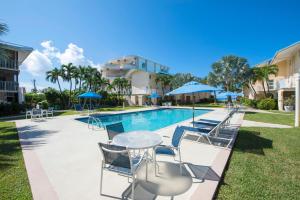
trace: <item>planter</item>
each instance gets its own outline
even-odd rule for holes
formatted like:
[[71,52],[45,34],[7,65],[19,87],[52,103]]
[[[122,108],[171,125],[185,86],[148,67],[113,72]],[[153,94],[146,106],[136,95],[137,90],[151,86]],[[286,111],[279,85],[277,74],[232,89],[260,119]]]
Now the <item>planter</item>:
[[285,111],[288,112],[292,112],[294,110],[294,106],[284,106]]

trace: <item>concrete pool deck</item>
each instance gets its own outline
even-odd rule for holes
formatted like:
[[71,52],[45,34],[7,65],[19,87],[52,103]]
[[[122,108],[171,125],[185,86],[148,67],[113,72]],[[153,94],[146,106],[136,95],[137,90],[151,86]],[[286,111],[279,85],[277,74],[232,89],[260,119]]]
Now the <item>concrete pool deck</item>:
[[[104,172],[103,192],[108,195],[100,196],[99,191],[100,182],[101,154],[97,144],[99,142],[107,142],[107,136],[106,131],[88,129],[87,125],[74,119],[81,115],[72,115],[70,116],[61,116],[41,121],[21,120],[16,121],[26,167],[34,199],[73,199],[120,199],[122,194],[129,185],[127,178],[120,176],[116,173]],[[157,196],[156,199],[170,199],[170,196],[174,196],[174,199],[212,199],[214,195],[230,154],[231,149],[222,148],[205,144],[197,143],[190,140],[183,140],[181,148],[182,150],[182,159],[186,166],[194,169],[193,174],[197,176],[193,178],[192,183],[186,190],[179,194],[173,195],[171,189],[166,196]],[[191,125],[190,119],[180,123],[155,131],[163,136],[164,141],[169,141],[177,124],[184,125]],[[200,116],[196,118],[205,118],[217,120],[223,119],[227,115],[227,110],[223,109],[214,109],[213,111]],[[233,125],[231,131],[235,133],[242,121],[243,113],[236,113],[231,121]],[[157,159],[162,162],[177,163],[172,159],[163,156],[157,156]],[[169,188],[173,188],[172,183]],[[145,195],[142,199],[147,199]]]

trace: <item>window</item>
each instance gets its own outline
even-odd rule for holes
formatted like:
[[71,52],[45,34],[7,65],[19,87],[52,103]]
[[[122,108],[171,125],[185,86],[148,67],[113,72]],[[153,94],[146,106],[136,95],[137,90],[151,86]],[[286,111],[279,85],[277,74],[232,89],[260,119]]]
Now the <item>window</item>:
[[274,80],[269,80],[268,82],[269,88],[270,90],[274,90],[275,89],[274,84]]

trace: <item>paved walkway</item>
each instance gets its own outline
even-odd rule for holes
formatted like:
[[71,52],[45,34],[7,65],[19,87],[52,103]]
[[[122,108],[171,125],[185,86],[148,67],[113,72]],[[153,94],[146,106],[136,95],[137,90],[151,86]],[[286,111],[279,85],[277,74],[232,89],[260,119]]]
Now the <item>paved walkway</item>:
[[[92,130],[87,128],[88,125],[74,119],[81,116],[73,116],[56,117],[42,121],[20,120],[16,121],[17,126],[25,162],[34,199],[47,199],[80,200],[111,199],[115,198],[120,199],[122,194],[130,184],[128,183],[127,178],[108,172],[104,173],[104,179],[103,192],[108,195],[100,196],[99,191],[100,170],[101,156],[97,143],[107,141],[107,133],[103,130]],[[176,190],[171,190],[163,195],[157,196],[157,199],[170,199],[171,196],[175,196],[174,199],[212,199],[220,180],[231,151],[231,149],[222,148],[205,144],[201,144],[190,140],[183,140],[182,145],[182,159],[190,169],[193,169],[194,178],[191,185],[179,193],[171,193]],[[228,112],[224,109],[215,109],[215,110],[199,117],[218,120],[222,120]],[[176,124],[156,131],[156,132],[162,135],[164,140],[169,143],[173,132],[177,125]],[[172,169],[172,163],[178,163],[171,159],[157,156],[157,159],[162,162],[168,161],[168,168],[162,164],[162,168]],[[239,113],[234,115],[231,123],[240,125],[243,115]],[[231,133],[236,134],[239,126],[232,126]],[[182,125],[191,125],[191,120],[187,120],[178,124]],[[172,181],[174,185],[170,184],[168,189],[175,187],[177,181]],[[144,195],[141,199],[150,199],[146,194],[140,193]]]
[[242,127],[262,127],[277,128],[292,128],[291,126],[279,124],[268,123],[260,122],[253,121],[247,120],[243,120],[242,125]]

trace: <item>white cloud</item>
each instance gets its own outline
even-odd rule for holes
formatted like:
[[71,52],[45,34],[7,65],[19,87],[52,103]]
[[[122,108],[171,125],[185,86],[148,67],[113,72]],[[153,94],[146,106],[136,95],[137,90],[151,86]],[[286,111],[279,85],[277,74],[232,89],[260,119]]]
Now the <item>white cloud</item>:
[[65,51],[58,56],[59,59],[61,64],[65,64],[72,63],[75,65],[83,65],[87,64],[87,60],[83,54],[84,50],[76,45],[72,43],[70,43]]
[[47,56],[47,57],[54,58],[58,57],[60,55],[59,50],[55,47],[53,46],[53,42],[50,40],[46,41],[43,41],[41,44],[41,45],[44,49],[43,50],[43,54]]
[[57,48],[56,48],[51,40],[42,41],[41,45],[43,48],[41,51],[37,50],[33,51],[30,55],[24,62],[21,68],[27,71],[34,76],[43,76],[47,70],[51,69],[54,63],[61,64],[65,64],[72,63],[75,65],[89,65],[96,68],[100,69],[101,64],[96,64],[92,61],[84,56],[84,50],[73,43],[70,43],[66,49],[62,52]]
[[52,65],[52,61],[44,54],[37,50],[34,50],[28,57],[24,62],[21,67],[21,69],[23,69],[27,71],[34,76],[44,75],[44,74],[47,70],[51,69]]

